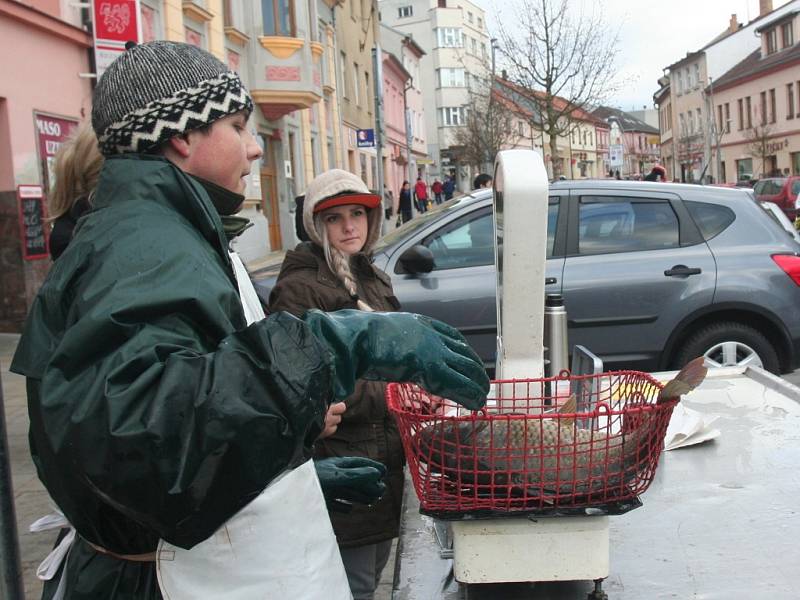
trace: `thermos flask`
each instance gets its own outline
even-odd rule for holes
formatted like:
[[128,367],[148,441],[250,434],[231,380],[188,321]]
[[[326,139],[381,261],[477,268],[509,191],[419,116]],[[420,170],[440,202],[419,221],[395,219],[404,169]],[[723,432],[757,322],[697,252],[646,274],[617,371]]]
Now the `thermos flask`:
[[546,362],[545,374],[549,377],[558,376],[561,371],[569,368],[568,361],[568,349],[567,316],[563,298],[560,294],[547,294],[545,298],[544,317],[544,344],[546,348]]

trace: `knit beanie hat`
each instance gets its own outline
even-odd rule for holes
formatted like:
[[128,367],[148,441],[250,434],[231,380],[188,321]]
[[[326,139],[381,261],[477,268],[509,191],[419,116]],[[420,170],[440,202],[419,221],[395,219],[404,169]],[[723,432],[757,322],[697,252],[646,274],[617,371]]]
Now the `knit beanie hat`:
[[[317,206],[324,201],[338,195],[346,193],[375,196],[379,205],[381,196],[373,195],[359,176],[341,169],[332,169],[319,175],[313,179],[306,190],[303,208],[303,223],[310,240],[322,248],[323,243],[320,232],[316,230],[314,222],[314,213]],[[368,212],[368,235],[362,252],[369,253],[374,246],[380,236],[383,215],[383,211],[372,208]],[[366,203],[355,199],[349,204],[362,204],[370,206]]]
[[92,113],[92,124],[99,141],[102,154],[141,153],[158,146],[173,137],[209,124],[223,117],[243,110],[250,113],[254,104],[237,74],[208,52],[189,44],[158,40],[131,47],[119,56],[101,76],[95,89]]

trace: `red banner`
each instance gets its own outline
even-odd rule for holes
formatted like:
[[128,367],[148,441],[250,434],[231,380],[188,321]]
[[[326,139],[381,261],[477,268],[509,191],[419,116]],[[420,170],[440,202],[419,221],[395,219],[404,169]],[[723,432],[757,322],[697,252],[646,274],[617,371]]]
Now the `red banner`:
[[139,0],[93,0],[93,27],[95,42],[96,73],[99,78],[108,66],[121,53],[125,51],[125,42],[132,41],[137,43],[141,42],[141,25]]

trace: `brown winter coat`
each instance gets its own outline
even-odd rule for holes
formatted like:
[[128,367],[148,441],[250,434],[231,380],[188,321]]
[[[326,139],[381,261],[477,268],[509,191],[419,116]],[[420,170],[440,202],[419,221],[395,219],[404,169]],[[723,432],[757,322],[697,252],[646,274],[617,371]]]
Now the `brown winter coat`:
[[[347,409],[335,434],[317,442],[315,456],[319,458],[334,456],[364,456],[384,463],[389,470],[386,477],[387,491],[378,503],[371,507],[356,505],[350,513],[330,512],[331,519],[340,547],[352,547],[375,543],[397,537],[402,496],[404,459],[398,429],[386,406],[384,383],[359,380],[354,393],[345,400]],[[312,307],[331,312],[343,309],[357,309],[356,302],[328,266],[321,249],[312,243],[302,243],[286,255],[277,282],[270,295],[269,312],[286,311],[299,316]],[[357,281],[359,297],[377,311],[398,311],[400,306],[393,293],[389,277],[371,264],[363,253],[353,257],[352,272]]]

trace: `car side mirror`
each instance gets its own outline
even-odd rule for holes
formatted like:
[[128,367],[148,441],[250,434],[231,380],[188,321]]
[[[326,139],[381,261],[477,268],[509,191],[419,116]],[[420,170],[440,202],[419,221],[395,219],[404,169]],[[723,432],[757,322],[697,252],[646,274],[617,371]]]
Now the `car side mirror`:
[[428,273],[432,271],[435,265],[434,256],[430,249],[423,245],[417,244],[406,250],[399,258],[399,262],[405,272],[411,274],[424,273]]

